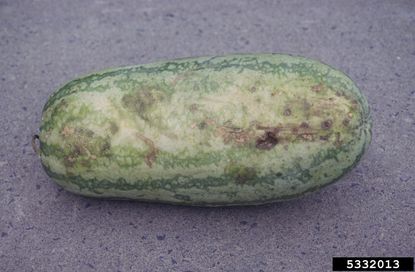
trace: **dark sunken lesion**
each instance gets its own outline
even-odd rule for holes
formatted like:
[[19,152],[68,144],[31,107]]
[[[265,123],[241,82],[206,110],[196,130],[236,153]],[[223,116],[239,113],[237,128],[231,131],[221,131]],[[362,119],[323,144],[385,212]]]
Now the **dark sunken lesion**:
[[278,144],[278,139],[275,132],[273,131],[265,131],[265,133],[256,140],[256,148],[258,149],[265,150],[269,150],[273,148],[274,146]]
[[333,124],[333,121],[330,119],[328,119],[326,120],[321,123],[321,127],[323,130],[327,130],[331,128]]
[[342,123],[343,125],[347,127],[347,125],[348,127],[350,123],[350,119],[345,118]]
[[114,122],[112,122],[114,121],[110,122],[110,127],[109,127],[111,134],[116,134],[119,130],[119,129],[118,125]]
[[305,122],[303,122],[300,124],[300,128],[305,129],[306,129],[310,128],[309,124]]
[[201,128],[201,130],[206,128],[207,127],[207,123],[204,121],[201,122],[197,125],[200,130]]
[[283,116],[290,116],[292,113],[290,108],[287,108],[285,109],[283,114],[285,115]]
[[99,146],[99,154],[102,156],[110,156],[111,154],[111,143],[109,138],[105,138]]
[[328,135],[322,135],[321,137],[320,135],[320,140],[324,141],[328,141],[329,137]]

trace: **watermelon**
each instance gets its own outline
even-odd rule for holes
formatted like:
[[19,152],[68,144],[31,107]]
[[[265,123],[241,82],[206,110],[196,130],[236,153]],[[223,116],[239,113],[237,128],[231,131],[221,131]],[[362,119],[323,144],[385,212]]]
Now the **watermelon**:
[[63,188],[73,193],[91,197],[126,199],[188,205],[212,206],[261,204],[298,197],[337,180],[359,162],[371,139],[371,120],[367,101],[353,82],[343,73],[317,61],[301,57],[279,54],[234,54],[223,56],[187,58],[108,70],[91,74],[71,81],[60,88],[50,97],[44,107],[38,140],[41,163],[47,174]]

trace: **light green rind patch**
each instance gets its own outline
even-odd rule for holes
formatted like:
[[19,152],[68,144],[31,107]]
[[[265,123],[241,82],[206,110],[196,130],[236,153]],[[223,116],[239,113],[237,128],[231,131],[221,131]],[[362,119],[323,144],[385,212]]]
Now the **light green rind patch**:
[[42,163],[48,174],[69,191],[89,196],[133,199],[195,205],[236,205],[266,203],[300,195],[334,181],[357,163],[370,141],[371,122],[367,101],[350,79],[342,73],[318,62],[299,57],[274,54],[246,55],[184,59],[99,72],[70,82],[54,93],[44,107],[40,137]]

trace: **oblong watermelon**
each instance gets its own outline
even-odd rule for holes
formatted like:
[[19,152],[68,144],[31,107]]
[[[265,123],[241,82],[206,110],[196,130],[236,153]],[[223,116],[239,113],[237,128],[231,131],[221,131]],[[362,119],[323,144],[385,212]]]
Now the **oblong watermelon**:
[[259,204],[292,198],[317,189],[338,179],[358,162],[371,140],[371,121],[367,101],[357,87],[345,74],[319,62],[300,57],[278,54],[241,54],[213,57],[188,58],[109,70],[88,75],[69,82],[51,96],[44,107],[39,137],[41,162],[48,175],[68,191],[85,196],[130,199],[181,204],[214,206]]

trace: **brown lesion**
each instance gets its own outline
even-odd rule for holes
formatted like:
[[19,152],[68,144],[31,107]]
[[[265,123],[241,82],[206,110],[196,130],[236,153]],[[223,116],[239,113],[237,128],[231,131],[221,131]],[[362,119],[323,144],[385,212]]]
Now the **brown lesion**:
[[[266,126],[258,125],[255,127],[259,130],[263,130],[265,134],[263,134],[257,138],[256,147],[259,149],[267,150],[272,149],[275,145],[279,144],[283,144],[290,143],[297,141],[314,141],[318,139],[326,141],[329,139],[330,131],[334,122],[327,120],[323,121],[324,125],[324,129],[320,128],[315,128],[311,127],[309,123],[304,121],[299,124],[297,123],[290,123],[280,124],[274,127],[270,126]],[[325,131],[323,135],[321,134]]]
[[270,150],[278,144],[288,143],[300,140],[303,141],[314,141],[322,129],[314,129],[306,122],[301,122],[300,124],[292,123],[280,124],[276,126],[268,126],[262,125],[258,122],[252,122],[248,128],[241,128],[227,125],[218,127],[217,132],[222,137],[225,144],[234,144],[238,146],[249,145],[255,146],[255,148],[262,150]]
[[295,139],[298,139],[308,141],[313,141],[319,138],[319,135],[323,129],[324,130],[328,130],[331,129],[332,125],[332,121],[330,120],[326,120],[322,122],[322,123],[324,123],[324,129],[323,128],[323,124],[322,124],[321,128],[319,129],[318,129],[311,127],[309,123],[305,122],[301,122],[299,126],[296,129],[296,133],[294,133],[296,137]]
[[197,111],[198,109],[199,111],[199,105],[194,103],[189,106],[189,110],[193,113]]
[[76,158],[70,155],[66,156],[65,156],[63,161],[66,168],[67,167],[72,167],[74,166],[76,162]]
[[183,80],[184,80],[193,74],[195,72],[188,70],[190,71],[187,71],[181,74],[176,75],[171,82],[172,85],[175,86],[177,85],[177,83]]
[[71,144],[71,146],[69,154],[64,157],[64,165],[67,167],[74,167],[77,162],[78,162],[80,157],[86,155],[85,147],[80,142],[76,142],[73,144]]
[[334,112],[333,111],[333,109],[337,108],[338,105],[337,102],[329,99],[323,99],[325,100],[321,100],[315,101],[315,105],[310,109],[309,113],[313,116],[318,116],[320,117],[324,115],[325,114]]
[[283,91],[279,89],[275,89],[270,93],[271,97],[273,97],[277,96]]
[[299,127],[299,128],[304,129],[309,129],[310,127],[308,123],[306,122],[301,122],[300,126]]
[[347,126],[345,127],[349,126],[350,122],[350,119],[346,118],[345,119],[344,118],[342,122],[343,126]]
[[85,141],[82,139],[77,139],[74,143],[70,144],[71,146],[69,154],[64,157],[64,163],[66,167],[74,167],[78,162],[81,166],[86,167],[90,167],[91,165],[91,161],[95,160],[98,158],[97,157],[94,153],[94,149],[91,142]]
[[145,143],[148,147],[149,148],[147,153],[144,159],[145,163],[151,168],[156,159],[157,155],[159,151],[156,147],[153,141],[150,139],[141,134],[137,133],[137,137]]
[[328,142],[332,142],[336,147],[340,147],[343,143],[341,137],[341,133],[336,130],[335,125],[335,120],[331,118],[320,120],[320,123],[310,123],[307,121],[303,121],[299,123],[283,123],[273,126],[264,125],[255,120],[251,122],[248,128],[243,128],[232,126],[227,123],[223,126],[217,128],[218,133],[226,144],[233,144],[237,146],[249,146],[261,150],[272,150],[276,145],[286,146],[287,144],[299,142],[312,142],[317,141]]
[[83,159],[81,160],[80,161],[80,165],[82,165],[82,166],[87,168],[91,167],[91,160],[87,159]]
[[[288,101],[281,110],[282,116],[292,116],[294,111],[298,115],[302,115],[303,121],[272,124],[263,124],[257,121],[250,122],[249,126],[241,127],[237,127],[226,124],[222,125],[216,124],[214,126],[219,135],[223,138],[224,143],[249,146],[262,150],[270,150],[279,145],[284,145],[297,142],[330,141],[337,145],[341,140],[335,141],[334,134],[337,130],[336,125],[342,125],[342,120],[336,122],[338,114],[345,114],[337,107],[336,98],[326,99],[315,97],[311,99],[304,98]],[[312,91],[317,92],[327,91],[328,87],[321,84],[318,84],[311,87]],[[346,113],[345,118],[351,119],[351,116]],[[346,121],[343,121],[343,125],[347,127]]]
[[224,171],[225,175],[231,178],[235,181],[236,184],[242,185],[247,184],[251,181],[255,179],[257,176],[257,172],[255,168],[250,166],[240,165],[234,162],[230,162],[225,168]]
[[349,104],[349,108],[350,107],[352,111],[358,111],[360,107],[359,108],[359,104],[358,100],[355,99],[346,94],[347,93],[343,90],[338,90],[335,92],[336,96],[341,97],[346,100]]
[[340,90],[337,90],[335,93],[336,96],[340,97],[344,96],[344,92]]
[[354,98],[351,102],[351,108],[354,110],[358,110],[359,108],[359,104],[357,100],[355,99]]
[[311,87],[311,91],[316,92],[314,93],[319,93],[324,90],[324,85],[322,83],[318,83],[320,84],[314,85]]
[[310,115],[310,111],[312,107],[311,103],[306,99],[305,98],[302,100],[302,104],[301,106],[303,111],[306,118],[308,119]]

